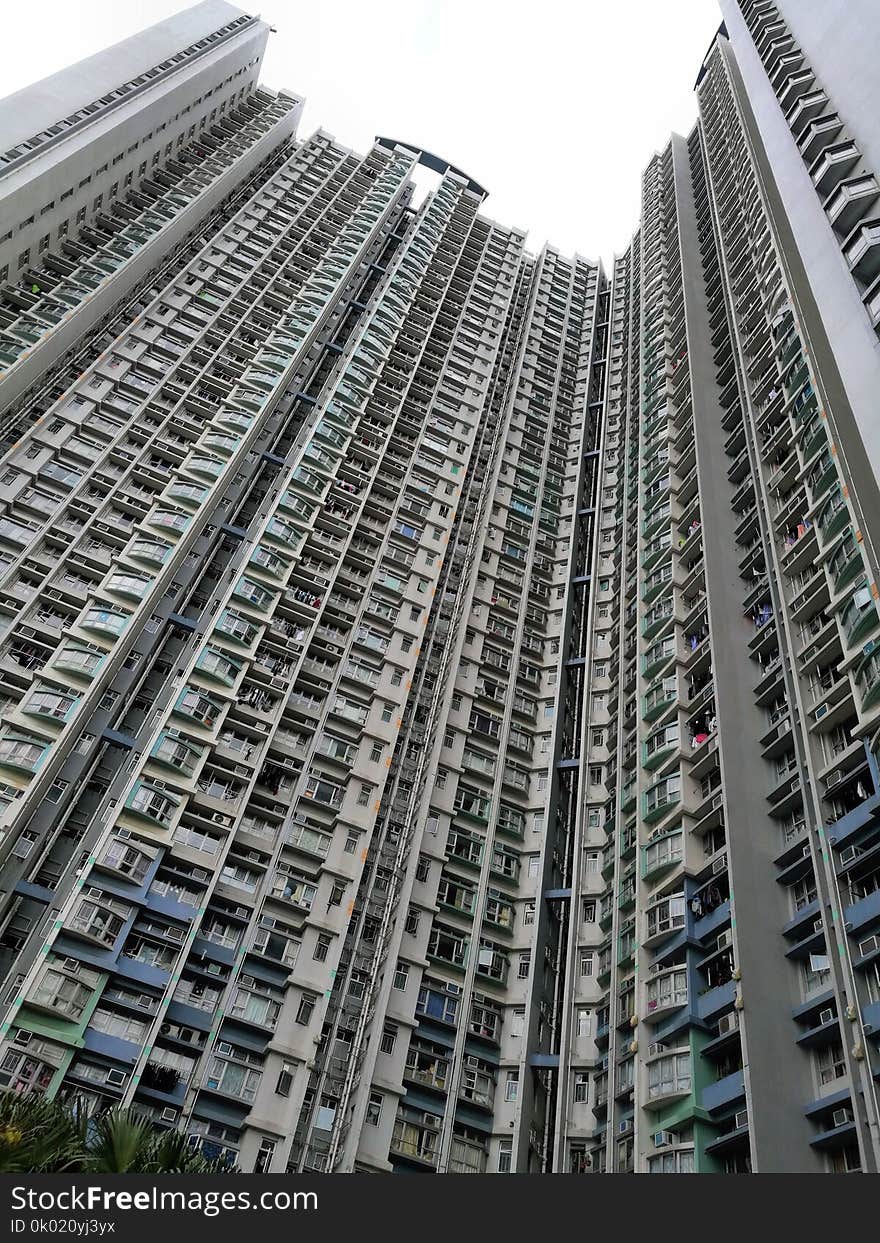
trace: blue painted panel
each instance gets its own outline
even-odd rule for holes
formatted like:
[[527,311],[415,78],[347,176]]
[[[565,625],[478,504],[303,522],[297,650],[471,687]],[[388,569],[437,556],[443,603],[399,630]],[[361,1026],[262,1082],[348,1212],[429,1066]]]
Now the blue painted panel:
[[735,998],[736,990],[736,984],[733,980],[725,984],[711,990],[697,998],[696,1009],[698,1015],[702,1020],[719,1012],[732,1004]]
[[133,1065],[137,1058],[143,1046],[127,1040],[100,1032],[87,1029],[84,1035],[84,1048],[90,1052],[97,1053],[117,1061]]
[[702,1107],[710,1112],[727,1105],[731,1104],[744,1096],[744,1071],[737,1071],[704,1088],[701,1098]]
[[880,890],[872,893],[851,906],[845,908],[843,912],[844,921],[848,931],[855,932],[880,919]]

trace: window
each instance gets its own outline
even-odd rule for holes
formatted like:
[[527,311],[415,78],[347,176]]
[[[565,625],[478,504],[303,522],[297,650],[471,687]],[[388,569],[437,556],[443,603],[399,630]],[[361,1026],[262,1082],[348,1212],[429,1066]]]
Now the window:
[[380,1052],[389,1056],[394,1053],[398,1031],[398,1024],[391,1022],[386,1022],[383,1027],[383,1031],[380,1041]]
[[587,1007],[579,1007],[577,1011],[577,1018],[576,1033],[578,1039],[584,1039],[588,1037],[592,1034],[593,1026],[593,1010]]
[[516,1101],[518,1096],[519,1076],[518,1070],[509,1070],[506,1072],[504,1100],[508,1102],[512,1102]]
[[600,869],[600,854],[596,851],[586,851],[584,857],[584,871],[587,873],[598,873]]
[[396,990],[401,991],[405,991],[408,982],[409,968],[409,964],[398,960],[394,975],[392,987]]
[[847,1075],[847,1070],[842,1045],[838,1043],[832,1043],[816,1053],[816,1062],[819,1073],[820,1084],[825,1085]]
[[313,953],[313,960],[321,962],[326,961],[332,938],[326,934],[318,934]]
[[527,856],[528,860],[527,872],[530,877],[534,877],[538,876],[540,868],[540,856],[536,854]]
[[377,763],[381,761],[383,750],[382,744],[378,743],[373,743],[371,748],[370,757],[371,763]]
[[648,1174],[691,1174],[695,1172],[694,1165],[694,1149],[677,1149],[648,1159]]
[[18,260],[18,266],[19,270],[27,266],[30,258],[30,249],[26,249],[20,253]]
[[530,964],[530,952],[520,954],[518,962],[518,970],[517,974],[519,979],[527,979],[529,974]]
[[276,1142],[265,1137],[261,1138],[260,1147],[256,1158],[254,1170],[255,1174],[264,1174],[269,1172],[276,1147]]
[[584,899],[582,906],[582,919],[584,923],[596,923],[597,904],[595,899]]
[[381,718],[383,722],[390,722],[394,709],[394,705],[387,703],[382,704]]
[[830,1155],[829,1159],[830,1173],[847,1173],[861,1170],[861,1157],[857,1146],[853,1145],[842,1149]]
[[316,1001],[316,997],[309,994],[302,994],[295,1021],[299,1024],[307,1026],[310,1022],[314,1011]]
[[595,956],[593,950],[581,950],[579,957],[579,974],[581,978],[586,978],[593,975],[594,967],[594,960]]
[[363,806],[365,807],[369,805],[372,787],[361,782],[356,802],[358,806]]
[[95,940],[106,946],[112,946],[124,926],[125,920],[122,915],[123,907],[103,896],[97,901],[82,898],[69,926],[73,930],[90,939]]
[[284,1061],[282,1065],[275,1088],[275,1093],[285,1097],[289,1096],[293,1081],[295,1072],[295,1063]]
[[77,968],[76,979],[61,970],[48,969],[34,992],[28,996],[28,1003],[51,1011],[73,1021],[77,1021],[81,1018],[90,999],[98,977],[95,973]]
[[510,1173],[512,1170],[512,1159],[513,1143],[512,1139],[506,1138],[499,1141],[497,1173]]
[[575,1072],[573,1082],[573,1099],[574,1103],[586,1103],[589,1098],[589,1086],[590,1078],[588,1073],[584,1072]]
[[653,1099],[664,1096],[687,1094],[691,1088],[691,1062],[689,1050],[656,1059],[648,1064],[648,1098]]
[[383,1097],[381,1093],[371,1093],[369,1099],[365,1120],[366,1124],[378,1127],[381,1115],[383,1102]]
[[212,1059],[210,1069],[203,1082],[205,1087],[232,1096],[249,1103],[255,1100],[262,1073],[258,1067],[261,1060],[256,1054],[242,1048],[220,1041],[216,1047],[218,1055]]

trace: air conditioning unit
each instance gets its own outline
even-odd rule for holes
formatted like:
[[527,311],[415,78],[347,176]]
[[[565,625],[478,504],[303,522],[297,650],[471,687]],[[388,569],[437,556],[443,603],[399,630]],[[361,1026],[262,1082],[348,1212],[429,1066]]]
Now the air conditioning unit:
[[622,1134],[629,1130],[632,1125],[632,1119],[621,1119],[618,1124],[618,1132]]
[[429,1113],[425,1113],[423,1116],[423,1121],[426,1126],[439,1127],[442,1120],[441,1116]]
[[835,1127],[842,1126],[853,1121],[853,1112],[848,1108],[841,1108],[834,1111],[832,1115],[832,1122]]
[[658,1148],[670,1146],[674,1143],[674,1135],[671,1131],[662,1130],[652,1134],[652,1141],[654,1148]]
[[167,1035],[171,1033],[173,1026],[170,1022],[163,1022],[160,1026],[160,1034]]
[[122,1087],[126,1082],[128,1078],[127,1073],[115,1069],[107,1072],[106,1081],[107,1085]]
[[827,713],[828,709],[828,704],[822,704],[815,710],[813,714],[816,721],[820,720]]
[[648,1056],[651,1057],[658,1055],[666,1051],[668,1046],[665,1043],[657,1041],[648,1045]]
[[734,1116],[735,1129],[742,1129],[748,1127],[748,1114],[747,1110],[742,1110],[737,1112]]
[[168,940],[175,942],[183,942],[185,935],[185,930],[176,927],[168,926],[165,930],[165,934]]
[[732,945],[733,938],[732,929],[726,929],[720,934],[718,936],[716,940],[716,950],[720,950],[728,947]]
[[726,853],[713,862],[711,869],[712,875],[716,875],[721,873],[727,869],[727,857]]
[[835,1014],[833,1008],[827,1007],[820,1011],[818,1016],[819,1024],[823,1025],[834,1020]]
[[869,587],[863,586],[854,593],[853,598],[853,602],[859,607],[863,607],[871,602],[871,593]]
[[840,862],[843,864],[848,864],[858,858],[862,851],[861,847],[856,845],[852,845],[841,851],[840,856]]
[[166,1107],[161,1112],[160,1117],[160,1121],[172,1123],[176,1122],[178,1117],[178,1110],[172,1107]]
[[226,826],[230,823],[230,818],[221,813],[212,813],[211,820],[216,823]]
[[72,974],[75,974],[79,972],[81,965],[79,960],[71,958],[66,958],[62,960],[61,965],[64,970]]
[[858,947],[860,956],[865,956],[877,950],[880,946],[880,937],[875,935],[859,943]]
[[739,1029],[739,1016],[735,1011],[722,1016],[717,1023],[717,1032],[718,1036],[723,1036]]
[[658,962],[651,965],[649,969],[649,974],[654,975],[658,973],[663,970],[663,964]]
[[820,917],[814,921],[813,928],[814,933],[822,932],[824,929],[824,920]]

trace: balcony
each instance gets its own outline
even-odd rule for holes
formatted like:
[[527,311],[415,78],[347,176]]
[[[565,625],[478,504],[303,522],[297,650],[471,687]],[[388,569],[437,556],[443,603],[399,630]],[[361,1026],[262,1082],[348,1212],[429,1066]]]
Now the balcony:
[[644,946],[648,947],[658,944],[686,926],[686,905],[684,895],[679,892],[659,899],[646,908],[644,915],[645,927]]
[[855,682],[861,698],[861,709],[865,712],[874,707],[880,699],[880,652],[872,651],[863,660],[856,670],[855,675]]
[[861,158],[861,154],[854,141],[848,140],[843,142],[827,146],[815,162],[810,171],[815,186],[821,194],[826,195],[836,188],[838,184],[852,173]]
[[880,272],[880,220],[874,219],[862,223],[846,246],[844,254],[853,275],[866,285],[873,281]]
[[865,175],[842,181],[826,202],[825,211],[832,226],[839,234],[846,235],[876,202],[880,191],[876,177],[872,175]]
[[742,1069],[725,1076],[704,1088],[701,1095],[701,1105],[706,1111],[713,1112],[743,1099],[745,1095],[744,1074]]
[[686,967],[682,965],[658,970],[653,966],[646,985],[646,1009],[643,1017],[645,1022],[652,1023],[664,1020],[671,1011],[682,1008],[688,1004],[689,993]]
[[647,824],[660,819],[674,809],[681,799],[681,782],[680,775],[676,773],[670,776],[663,778],[645,792],[644,798],[643,817]]
[[805,163],[815,160],[826,147],[832,145],[843,128],[843,124],[837,114],[819,117],[811,122],[803,132],[798,144]]
[[390,1153],[430,1168],[436,1168],[439,1143],[439,1132],[398,1118],[395,1123],[390,1146]]
[[647,1072],[648,1078],[646,1108],[651,1110],[664,1108],[673,1102],[689,1096],[692,1090],[691,1051],[687,1049],[660,1057],[648,1063]]

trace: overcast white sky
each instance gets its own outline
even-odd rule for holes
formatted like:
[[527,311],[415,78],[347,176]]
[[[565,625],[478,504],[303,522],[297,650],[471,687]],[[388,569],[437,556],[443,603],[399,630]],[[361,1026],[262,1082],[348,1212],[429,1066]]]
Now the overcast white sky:
[[[549,240],[563,250],[607,259],[625,246],[637,219],[640,172],[653,151],[664,145],[671,130],[687,133],[696,117],[693,81],[721,18],[714,0],[288,0],[264,0],[258,11],[278,30],[270,39],[262,78],[269,87],[285,86],[307,97],[301,135],[323,127],[347,145],[363,152],[377,133],[431,150],[458,166],[490,191],[485,210],[503,223],[528,229],[530,249]],[[30,0],[25,4],[2,4],[3,50],[0,92],[8,94],[187,6],[183,0]]]

